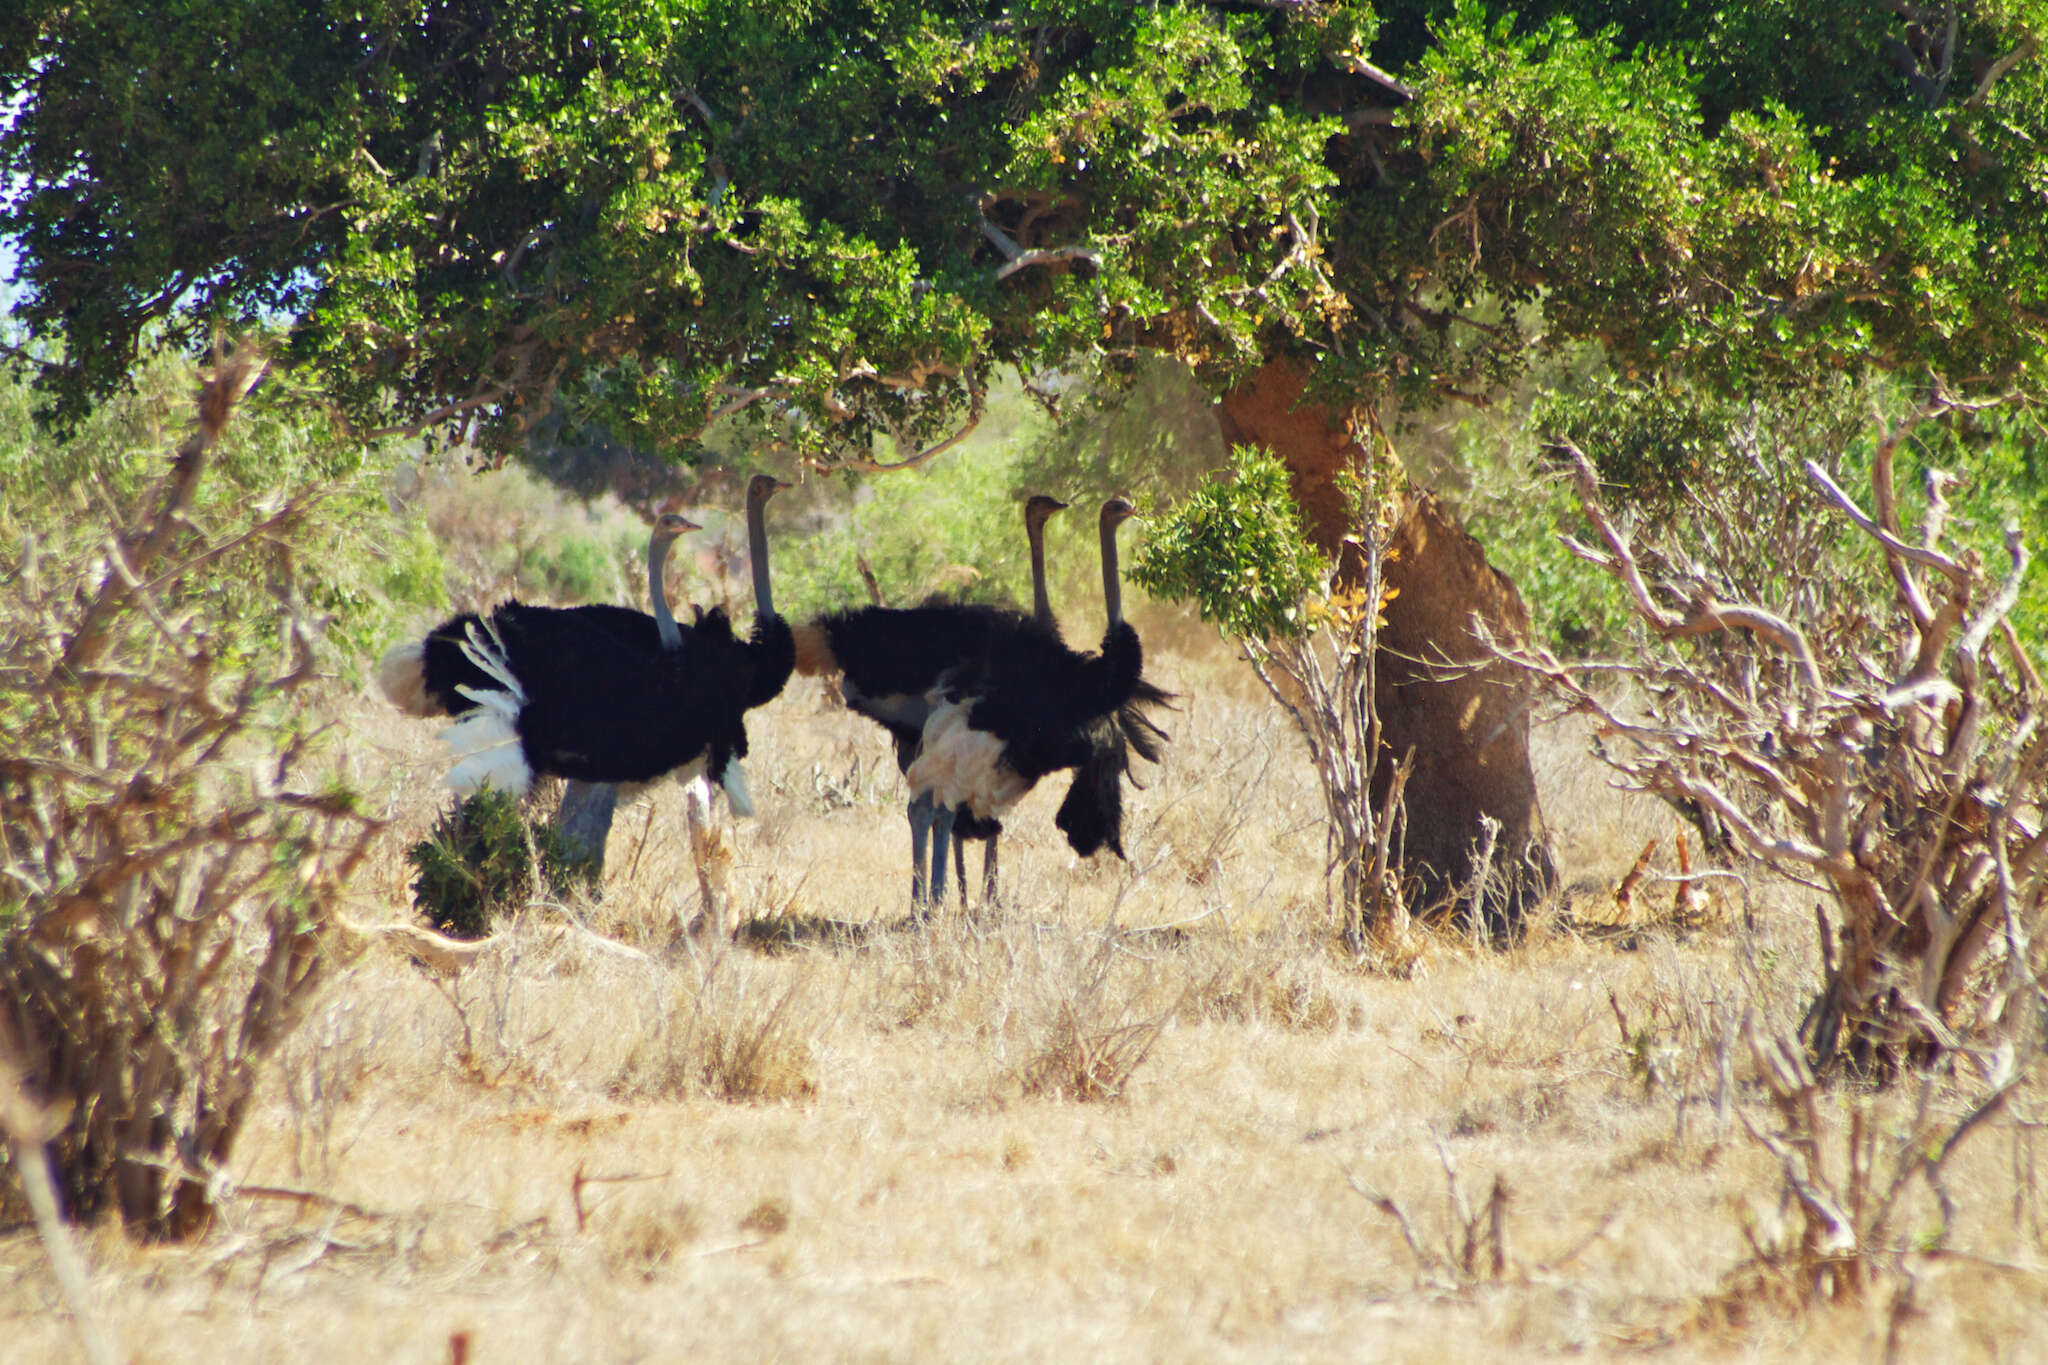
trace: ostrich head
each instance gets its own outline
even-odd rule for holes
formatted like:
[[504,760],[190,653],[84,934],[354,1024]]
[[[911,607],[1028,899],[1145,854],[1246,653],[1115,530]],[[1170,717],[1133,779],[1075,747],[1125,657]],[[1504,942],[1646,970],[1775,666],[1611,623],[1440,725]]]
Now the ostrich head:
[[762,506],[778,492],[795,486],[768,473],[757,473],[750,478],[747,489],[746,502],[749,508]]
[[672,541],[682,535],[703,529],[701,526],[679,513],[664,513],[657,517],[654,530],[654,539]]
[[1034,494],[1026,502],[1024,511],[1027,527],[1034,528],[1041,527],[1052,515],[1067,508],[1069,504],[1046,494]]
[[1113,528],[1130,519],[1137,518],[1141,515],[1133,504],[1121,496],[1115,496],[1104,502],[1100,513],[1101,523],[1106,528]]

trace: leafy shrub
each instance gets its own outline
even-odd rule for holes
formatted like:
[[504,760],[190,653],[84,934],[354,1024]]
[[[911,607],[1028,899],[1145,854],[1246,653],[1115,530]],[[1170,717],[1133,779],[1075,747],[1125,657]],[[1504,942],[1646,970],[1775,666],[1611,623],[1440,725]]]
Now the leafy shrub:
[[1132,579],[1167,597],[1195,601],[1203,617],[1233,637],[1269,695],[1288,712],[1315,768],[1324,803],[1342,932],[1353,951],[1363,951],[1368,928],[1386,947],[1402,953],[1409,920],[1390,838],[1408,769],[1393,772],[1378,811],[1373,808],[1369,786],[1384,747],[1375,705],[1379,630],[1388,591],[1382,579],[1393,531],[1398,472],[1388,448],[1352,476],[1353,519],[1344,574],[1310,542],[1294,502],[1285,465],[1271,451],[1240,446],[1226,476],[1212,477],[1157,524],[1131,570]]
[[[455,938],[475,939],[487,936],[496,913],[527,900],[539,886],[557,887],[563,883],[571,862],[551,824],[536,826],[530,839],[519,799],[508,792],[486,790],[468,797],[440,816],[428,838],[412,845],[406,856],[416,875],[412,885],[416,906],[431,925]],[[537,878],[534,853],[541,855]]]
[[1208,479],[1168,517],[1156,523],[1130,570],[1131,579],[1160,596],[1196,602],[1203,619],[1238,637],[1298,636],[1306,626],[1303,607],[1323,584],[1331,567],[1309,540],[1290,490],[1287,468],[1278,456],[1264,448],[1240,447],[1234,450],[1228,476]]
[[616,601],[623,597],[624,587],[618,559],[612,548],[591,537],[568,536],[552,547],[528,546],[518,570],[521,583],[538,589],[547,598],[571,602]]

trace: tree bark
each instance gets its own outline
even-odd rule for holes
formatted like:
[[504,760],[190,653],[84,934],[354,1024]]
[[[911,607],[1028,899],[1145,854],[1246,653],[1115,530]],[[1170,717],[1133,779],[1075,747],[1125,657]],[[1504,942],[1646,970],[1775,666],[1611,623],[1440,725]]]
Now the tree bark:
[[[1407,813],[1403,875],[1411,887],[1407,903],[1419,911],[1446,903],[1472,875],[1483,816],[1500,821],[1493,872],[1475,907],[1495,935],[1513,933],[1525,911],[1554,885],[1555,873],[1541,817],[1528,750],[1527,683],[1498,662],[1473,629],[1474,616],[1500,642],[1526,640],[1529,616],[1518,592],[1436,498],[1424,491],[1406,495],[1383,576],[1393,592],[1379,635],[1375,699],[1383,731],[1369,798],[1377,808],[1387,792],[1399,756],[1414,751],[1414,767],[1405,787]],[[1289,361],[1274,361],[1215,408],[1225,443],[1269,446],[1287,462],[1310,537],[1348,572],[1353,568],[1344,541],[1351,525],[1339,475],[1358,464],[1371,438],[1363,407],[1347,412],[1304,398],[1307,374]]]

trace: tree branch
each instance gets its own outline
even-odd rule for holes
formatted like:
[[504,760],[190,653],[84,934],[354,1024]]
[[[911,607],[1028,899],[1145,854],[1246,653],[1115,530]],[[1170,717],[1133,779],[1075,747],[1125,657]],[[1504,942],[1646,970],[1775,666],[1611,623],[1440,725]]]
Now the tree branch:
[[1934,569],[1955,583],[1968,583],[1968,572],[1958,561],[1937,551],[1909,544],[1867,515],[1815,460],[1809,459],[1803,464],[1809,476],[1820,488],[1824,496],[1886,550],[1886,554]]
[[822,472],[842,470],[865,473],[887,473],[917,467],[958,444],[977,428],[984,415],[986,396],[981,386],[970,381],[970,409],[962,425],[949,436],[904,459],[882,462],[867,460],[805,461],[809,466]]
[[994,278],[1000,282],[1027,268],[1081,259],[1100,269],[1102,258],[1100,251],[1094,248],[1080,245],[1070,245],[1056,248],[1025,251],[997,270]]
[[1332,57],[1333,64],[1346,72],[1363,77],[1406,100],[1413,100],[1417,94],[1417,90],[1361,56],[1351,53],[1344,53]]
[[132,549],[118,542],[112,550],[123,572],[110,572],[66,647],[61,662],[66,669],[83,669],[95,663],[107,647],[109,624],[133,592],[131,584],[186,525],[185,513],[208,458],[236,405],[258,384],[270,364],[251,348],[230,353],[200,389],[196,427],[174,455],[172,471],[151,529]]
[[2019,63],[2031,57],[2039,50],[2040,39],[2033,35],[2029,35],[2009,53],[1993,62],[1988,68],[1971,95],[1964,103],[1964,108],[1974,110],[1981,106],[1997,82]]

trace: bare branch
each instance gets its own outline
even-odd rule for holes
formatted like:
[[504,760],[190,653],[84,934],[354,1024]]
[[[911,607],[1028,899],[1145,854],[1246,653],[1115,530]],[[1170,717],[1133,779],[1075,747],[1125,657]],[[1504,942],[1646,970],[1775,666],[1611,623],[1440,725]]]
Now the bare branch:
[[1332,57],[1333,63],[1346,72],[1366,78],[1406,100],[1413,100],[1417,94],[1416,89],[1388,73],[1363,57],[1353,53],[1345,53]]
[[2040,41],[2038,37],[2030,34],[2010,52],[1991,63],[1970,96],[1965,102],[1964,107],[1973,110],[1981,107],[1995,85],[2019,63],[2033,56],[2039,49]]
[[1025,251],[1013,258],[997,270],[994,278],[998,281],[1005,280],[1027,268],[1080,260],[1099,268],[1102,261],[1101,252],[1095,248],[1078,245],[1070,245],[1054,248]]
[[1617,574],[1642,615],[1661,631],[1675,630],[1681,619],[1657,605],[1650,594],[1628,543],[1607,515],[1599,495],[1598,477],[1590,459],[1569,441],[1560,443],[1571,458],[1574,481],[1584,510],[1609,547],[1612,561],[1604,559],[1569,537],[1562,537],[1575,554]]
[[1955,583],[1967,582],[1968,572],[1958,561],[1937,551],[1908,544],[1862,511],[1855,501],[1841,488],[1818,462],[1810,459],[1803,464],[1810,477],[1819,487],[1826,498],[1883,547],[1889,556],[1919,564],[1937,571]]

